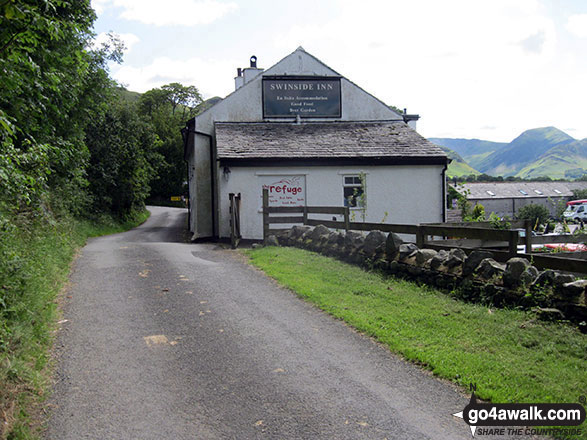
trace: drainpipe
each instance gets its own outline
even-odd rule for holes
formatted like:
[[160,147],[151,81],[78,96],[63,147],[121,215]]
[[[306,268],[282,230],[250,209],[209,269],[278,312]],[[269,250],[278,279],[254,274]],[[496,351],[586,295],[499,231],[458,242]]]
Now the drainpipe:
[[188,183],[187,188],[187,198],[188,220],[188,232],[190,231],[191,219],[191,211],[190,185],[189,162],[185,158],[185,153],[187,149],[187,144],[189,139],[189,135],[190,131],[188,126],[186,122],[186,127],[182,128],[181,131],[182,136],[184,145],[184,161],[186,164],[186,178]]
[[446,184],[447,186],[446,177],[446,173],[448,165],[448,164],[449,163],[445,164],[441,173],[442,179],[442,222],[446,222],[446,206],[447,202],[446,197]]

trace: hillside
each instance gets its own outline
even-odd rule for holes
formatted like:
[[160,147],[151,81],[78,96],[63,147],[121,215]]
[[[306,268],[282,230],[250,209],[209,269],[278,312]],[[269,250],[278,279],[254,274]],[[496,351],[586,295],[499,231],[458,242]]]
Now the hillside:
[[587,139],[567,143],[553,147],[541,156],[535,161],[526,166],[515,175],[524,178],[534,178],[542,176],[548,176],[552,178],[563,178],[570,179],[580,177],[587,172]]
[[456,152],[448,148],[441,145],[438,145],[448,156],[452,161],[449,165],[447,169],[447,175],[450,177],[458,177],[472,175],[470,174],[476,175],[481,174],[473,168]]
[[568,144],[575,141],[573,138],[555,127],[546,127],[528,130],[523,133],[506,146],[501,149],[490,154],[478,164],[479,171],[492,175],[496,175],[509,176],[514,175],[539,158],[549,150],[555,146]]
[[508,145],[508,143],[493,142],[484,140],[476,139],[448,138],[429,138],[430,141],[440,146],[446,147],[457,153],[473,168],[478,168],[478,166],[486,157],[495,152],[500,150]]

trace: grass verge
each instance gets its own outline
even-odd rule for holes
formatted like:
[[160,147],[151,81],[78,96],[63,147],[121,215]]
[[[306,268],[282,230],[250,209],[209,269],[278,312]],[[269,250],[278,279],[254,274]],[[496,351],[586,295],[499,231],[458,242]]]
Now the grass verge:
[[50,348],[52,343],[58,312],[57,299],[60,291],[67,281],[71,263],[77,249],[85,244],[87,238],[119,232],[129,229],[145,221],[150,216],[146,210],[123,222],[119,222],[107,216],[91,220],[75,220],[68,218],[59,221],[33,218],[1,219],[0,252],[0,439],[30,439],[38,437],[33,427],[36,414],[50,386],[49,373]]
[[393,351],[431,370],[434,374],[465,386],[476,382],[479,397],[499,403],[519,403],[576,402],[579,397],[587,393],[587,336],[567,325],[540,322],[529,312],[501,309],[489,309],[484,306],[460,302],[441,292],[409,282],[389,278],[310,252],[294,248],[267,247],[246,251],[252,263],[280,283],[327,312],[386,345]]

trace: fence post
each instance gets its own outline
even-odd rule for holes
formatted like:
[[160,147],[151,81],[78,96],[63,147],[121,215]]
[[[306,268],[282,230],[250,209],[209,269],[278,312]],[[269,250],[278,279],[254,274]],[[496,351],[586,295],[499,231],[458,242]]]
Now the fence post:
[[304,206],[303,209],[303,224],[306,225],[308,220],[308,213],[307,206]]
[[348,232],[350,228],[350,210],[348,206],[344,207],[344,215],[345,231]]
[[262,192],[263,200],[263,239],[264,243],[267,240],[269,231],[269,215],[268,211],[269,201],[269,194],[268,189],[264,188],[263,188]]
[[425,231],[424,227],[419,225],[418,228],[416,236],[416,246],[420,249],[424,248],[425,236]]
[[532,225],[530,220],[525,220],[525,252],[527,253],[531,253],[532,251]]
[[509,233],[509,248],[508,250],[510,257],[515,257],[517,254],[517,245],[519,236],[518,231],[514,230],[510,230]]

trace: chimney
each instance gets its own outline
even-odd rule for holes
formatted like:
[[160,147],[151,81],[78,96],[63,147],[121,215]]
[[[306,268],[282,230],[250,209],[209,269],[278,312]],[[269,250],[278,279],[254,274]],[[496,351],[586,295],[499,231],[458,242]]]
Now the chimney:
[[235,78],[235,91],[244,85],[244,78],[242,74],[242,70],[241,68],[237,68],[237,75]]
[[250,58],[250,67],[243,69],[244,80],[244,84],[248,83],[251,80],[259,74],[264,71],[264,69],[258,68],[257,65],[257,58],[254,54]]

